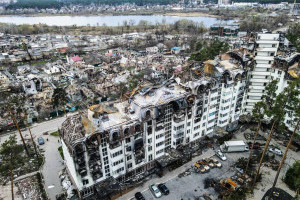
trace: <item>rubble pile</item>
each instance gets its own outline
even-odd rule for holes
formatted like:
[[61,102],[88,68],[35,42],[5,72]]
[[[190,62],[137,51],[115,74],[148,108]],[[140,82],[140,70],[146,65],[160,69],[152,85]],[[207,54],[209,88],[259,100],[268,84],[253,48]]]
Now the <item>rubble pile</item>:
[[80,114],[76,114],[67,118],[66,120],[62,125],[61,134],[65,141],[68,141],[69,144],[72,144],[72,142],[83,137],[85,135],[85,131],[84,126],[82,122],[82,117]]
[[75,195],[74,191],[74,187],[69,179],[68,174],[67,176],[66,170],[63,170],[60,174],[59,178],[60,178],[63,189],[67,194],[67,199],[69,199]]
[[32,176],[23,179],[17,182],[18,191],[22,194],[24,199],[37,200],[41,199],[41,193],[39,190],[38,186],[38,182],[36,176]]

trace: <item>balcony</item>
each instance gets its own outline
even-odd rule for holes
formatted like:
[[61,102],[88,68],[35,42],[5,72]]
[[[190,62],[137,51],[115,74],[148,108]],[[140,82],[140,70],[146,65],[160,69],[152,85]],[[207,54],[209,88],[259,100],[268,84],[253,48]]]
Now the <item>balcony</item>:
[[183,114],[180,115],[179,113],[179,115],[175,114],[174,115],[173,119],[175,123],[178,123],[184,120],[185,120],[185,115]]
[[83,177],[87,175],[87,171],[85,167],[84,168],[80,168],[76,171],[81,175],[79,176]]
[[195,117],[201,117],[202,115],[202,108],[197,108],[197,110],[195,112]]
[[139,150],[135,152],[135,163],[138,164],[139,164],[144,161],[145,157],[145,152],[144,148],[140,149]]
[[114,149],[121,146],[121,142],[119,141],[113,141],[109,142],[109,147],[110,149]]
[[180,131],[177,131],[173,134],[174,138],[180,138],[184,136],[184,134],[183,130],[178,130]]
[[158,126],[157,126],[155,130],[157,132],[164,129],[164,126],[162,125]]

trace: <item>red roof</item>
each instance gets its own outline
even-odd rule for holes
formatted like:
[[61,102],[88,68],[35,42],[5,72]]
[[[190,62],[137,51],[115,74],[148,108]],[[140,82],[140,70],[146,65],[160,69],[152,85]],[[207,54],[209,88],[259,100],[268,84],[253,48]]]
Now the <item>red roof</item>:
[[75,62],[80,61],[82,61],[82,59],[77,55],[75,56],[70,58]]

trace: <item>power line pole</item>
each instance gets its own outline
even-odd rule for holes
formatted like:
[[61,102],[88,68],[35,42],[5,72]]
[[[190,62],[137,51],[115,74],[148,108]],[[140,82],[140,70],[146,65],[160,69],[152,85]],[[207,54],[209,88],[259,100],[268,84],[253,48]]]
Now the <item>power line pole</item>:
[[30,157],[30,155],[24,139],[18,124],[14,115],[9,104],[7,104],[8,106],[9,111],[14,122],[16,126],[20,136],[25,149],[26,153],[29,159]]
[[296,126],[291,136],[287,146],[284,154],[282,158],[276,174],[272,188],[273,186],[273,189],[276,185],[280,172],[280,171],[285,160],[287,155],[287,153],[291,144],[293,140],[293,137],[295,133],[298,128],[300,120],[299,118]]

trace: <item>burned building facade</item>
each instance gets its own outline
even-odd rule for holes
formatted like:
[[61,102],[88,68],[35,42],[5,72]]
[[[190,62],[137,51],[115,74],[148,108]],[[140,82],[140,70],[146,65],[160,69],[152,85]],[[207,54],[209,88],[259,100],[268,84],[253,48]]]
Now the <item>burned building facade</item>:
[[186,146],[193,146],[204,136],[212,134],[217,126],[225,128],[237,122],[242,111],[241,109],[247,77],[247,72],[241,61],[235,60],[229,54],[218,61],[210,61],[197,66],[191,66],[192,73],[186,73],[191,76],[187,81],[182,81],[180,74],[166,81],[160,85],[149,85],[143,86],[133,92],[127,100],[96,105],[90,107],[86,113],[70,116],[63,124],[61,131],[63,148],[67,169],[73,183],[80,192],[81,197],[85,198],[91,195],[97,195],[97,186],[109,178],[115,178],[119,183],[137,179],[147,171],[155,167],[157,159],[167,154],[170,149],[175,149]]

